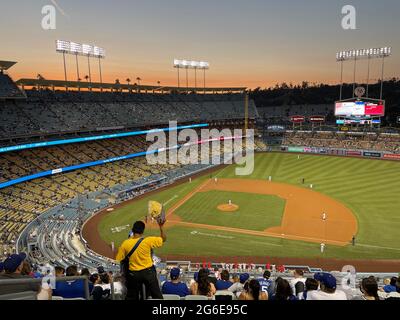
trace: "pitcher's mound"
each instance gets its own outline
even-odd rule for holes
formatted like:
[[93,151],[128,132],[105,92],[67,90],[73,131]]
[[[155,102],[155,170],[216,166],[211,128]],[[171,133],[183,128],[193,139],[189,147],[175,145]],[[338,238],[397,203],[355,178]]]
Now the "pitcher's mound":
[[238,210],[239,208],[239,206],[234,204],[221,204],[217,206],[217,209],[224,212],[233,212]]

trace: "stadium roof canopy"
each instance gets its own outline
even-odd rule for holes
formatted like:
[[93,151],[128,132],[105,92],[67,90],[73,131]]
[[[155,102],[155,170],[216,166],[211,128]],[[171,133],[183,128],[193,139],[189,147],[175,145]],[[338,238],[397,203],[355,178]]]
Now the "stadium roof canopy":
[[0,61],[0,70],[7,70],[17,63],[18,62],[6,61]]
[[192,92],[196,91],[201,93],[204,92],[212,93],[233,92],[244,92],[247,87],[205,87],[207,88],[199,87],[190,87],[188,88],[184,87],[162,86],[158,85],[158,86],[130,84],[102,83],[97,82],[75,81],[52,80],[42,79],[28,79],[24,78],[17,81],[16,84],[25,87],[48,87],[54,90],[57,88],[75,88],[91,90],[92,89],[98,89],[114,91],[128,91],[160,92],[169,92],[173,91],[180,92]]

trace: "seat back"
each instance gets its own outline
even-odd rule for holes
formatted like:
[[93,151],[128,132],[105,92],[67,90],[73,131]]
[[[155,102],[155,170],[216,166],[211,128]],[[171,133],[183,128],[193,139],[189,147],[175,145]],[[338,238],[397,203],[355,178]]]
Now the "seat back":
[[234,300],[235,298],[235,296],[231,291],[227,290],[217,290],[214,297],[213,296],[213,300]]
[[164,301],[165,300],[180,300],[180,296],[175,294],[163,294]]
[[23,292],[0,295],[0,300],[37,300],[37,292],[31,291],[25,291]]
[[206,296],[200,295],[189,295],[185,297],[185,300],[208,300],[210,299]]

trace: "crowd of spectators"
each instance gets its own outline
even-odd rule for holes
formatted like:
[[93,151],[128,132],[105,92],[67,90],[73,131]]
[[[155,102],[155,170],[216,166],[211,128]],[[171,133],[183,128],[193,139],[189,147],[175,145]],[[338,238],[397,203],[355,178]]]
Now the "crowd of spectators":
[[400,153],[400,137],[398,136],[378,134],[357,134],[329,132],[320,133],[314,132],[294,132],[285,133],[284,139],[282,144],[286,146],[300,146],[315,147],[328,148],[351,149],[370,150],[383,151],[393,153]]
[[[400,300],[400,278],[396,277],[384,279],[383,286],[378,286],[378,279],[373,276],[368,276],[362,279],[357,287],[344,287],[331,272],[318,272],[305,278],[302,270],[295,270],[290,274],[281,275],[271,278],[271,270],[265,270],[262,277],[252,276],[248,273],[232,274],[227,270],[202,268],[195,272],[193,279],[181,279],[181,269],[175,266],[169,270],[169,279],[159,283],[162,294],[167,298],[171,295],[176,295],[183,299],[188,296],[202,296],[206,299],[217,300],[260,300],[283,301],[310,300]],[[31,265],[24,253],[9,255],[0,265],[0,300],[2,295],[30,291],[36,292],[38,300],[86,299],[85,290],[85,283],[83,279],[60,281],[64,277],[85,276],[88,280],[88,287],[91,300],[102,300],[123,299],[127,298],[127,288],[122,274],[104,270],[103,266],[91,271],[85,268],[78,270],[78,266],[72,265],[65,269],[56,265],[54,269],[54,275],[58,280],[55,285],[49,281],[43,281],[47,275],[40,268]],[[1,280],[14,280],[17,279],[42,279],[37,283],[1,284]],[[111,290],[115,290],[113,296]],[[161,295],[158,299],[163,299]]]

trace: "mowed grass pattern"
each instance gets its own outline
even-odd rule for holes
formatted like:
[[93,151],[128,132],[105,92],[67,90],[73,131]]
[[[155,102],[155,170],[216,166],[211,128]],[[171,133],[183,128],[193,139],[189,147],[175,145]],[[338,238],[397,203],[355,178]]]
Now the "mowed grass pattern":
[[[196,223],[230,227],[253,230],[262,231],[269,227],[280,226],[286,201],[276,196],[262,195],[247,193],[218,191],[199,192],[197,193],[175,211],[175,214],[181,217],[184,221],[188,221]],[[228,203],[229,199],[234,204],[239,206],[238,210],[234,212],[222,212],[216,208],[217,206],[224,203]]]
[[[306,187],[312,182],[315,191],[323,193],[341,202],[351,209],[357,218],[359,229],[357,236],[357,245],[343,247],[327,246],[323,256],[327,258],[382,259],[400,259],[400,239],[399,235],[400,225],[400,162],[324,156],[302,155],[298,158],[297,154],[264,153],[255,155],[255,166],[253,174],[249,176],[235,176],[235,165],[226,167],[213,175],[222,178],[257,179],[266,179],[270,176],[275,181]],[[175,226],[168,230],[168,240],[164,247],[156,252],[166,254],[211,255],[217,257],[222,255],[273,256],[321,257],[318,244],[297,241],[237,234],[211,230]],[[156,194],[117,210],[103,219],[99,225],[99,233],[106,242],[114,241],[118,244],[127,237],[128,231],[114,234],[110,233],[110,227],[131,224],[135,220],[143,217],[147,210],[147,201],[152,199],[168,203],[167,208],[171,206],[210,176],[203,177]],[[301,184],[301,178],[305,178],[306,185]],[[216,224],[212,217],[208,224]],[[191,234],[193,230],[204,234]],[[148,234],[158,234],[154,229]]]

